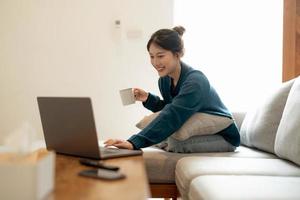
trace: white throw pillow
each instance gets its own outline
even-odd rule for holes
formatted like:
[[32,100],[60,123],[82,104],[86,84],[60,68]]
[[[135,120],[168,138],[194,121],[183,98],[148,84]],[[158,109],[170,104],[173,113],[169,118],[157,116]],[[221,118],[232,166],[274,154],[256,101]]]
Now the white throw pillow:
[[281,121],[279,125],[275,142],[275,152],[278,156],[289,160],[299,165],[300,165],[300,75],[296,80],[289,94],[283,113]]
[[272,153],[274,153],[274,147],[275,139],[277,131],[282,115],[287,99],[289,92],[295,80],[293,80],[283,84],[266,99],[265,99],[261,105],[254,110],[247,113],[245,118],[242,124],[240,132],[241,138],[241,143],[247,146],[251,147],[255,147],[262,150]]
[[[170,136],[174,138],[182,141],[196,135],[211,135],[216,133],[226,128],[231,124],[233,123],[233,120],[227,117],[226,117],[215,115],[204,113],[196,113],[190,117],[182,126],[182,127]],[[141,121],[136,124],[136,128],[143,129],[149,124],[158,116],[160,112],[155,112],[157,113],[154,113],[144,117]]]

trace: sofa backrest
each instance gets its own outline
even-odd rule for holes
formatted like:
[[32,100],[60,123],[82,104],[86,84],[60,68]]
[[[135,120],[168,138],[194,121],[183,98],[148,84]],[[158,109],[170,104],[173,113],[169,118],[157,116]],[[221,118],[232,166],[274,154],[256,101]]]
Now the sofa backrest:
[[290,91],[283,113],[278,129],[275,142],[275,152],[277,156],[287,159],[299,165],[300,165],[300,75],[295,81]]
[[244,120],[241,126],[240,135],[241,133],[241,143],[246,146],[258,148],[258,149],[272,153],[275,153],[274,148],[275,140],[277,131],[288,96],[291,88],[294,82],[294,79],[283,84],[266,99],[264,100],[262,104],[255,109],[251,111],[247,112]]

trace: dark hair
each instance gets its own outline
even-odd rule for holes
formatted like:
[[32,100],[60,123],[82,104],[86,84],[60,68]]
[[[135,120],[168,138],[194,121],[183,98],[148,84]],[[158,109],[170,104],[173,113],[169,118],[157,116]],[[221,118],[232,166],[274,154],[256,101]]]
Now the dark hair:
[[147,49],[149,52],[150,45],[153,43],[164,49],[171,51],[173,53],[178,53],[183,54],[184,46],[182,38],[183,33],[185,32],[185,28],[184,28],[181,26],[177,26],[172,29],[161,29],[152,34],[152,35],[147,44]]

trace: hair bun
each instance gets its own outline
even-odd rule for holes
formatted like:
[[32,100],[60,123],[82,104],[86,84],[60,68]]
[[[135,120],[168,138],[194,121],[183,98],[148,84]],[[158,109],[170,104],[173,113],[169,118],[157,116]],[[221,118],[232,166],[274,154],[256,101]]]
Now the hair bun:
[[185,31],[185,28],[181,26],[177,26],[172,29],[172,30],[176,31],[181,37],[184,33]]

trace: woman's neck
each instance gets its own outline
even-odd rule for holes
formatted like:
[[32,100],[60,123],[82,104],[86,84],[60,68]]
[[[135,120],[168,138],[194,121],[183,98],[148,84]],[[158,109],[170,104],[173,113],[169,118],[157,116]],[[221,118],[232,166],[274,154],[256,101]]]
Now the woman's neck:
[[169,75],[173,80],[173,82],[174,88],[177,84],[180,76],[181,70],[181,66],[179,61],[176,65],[175,70],[170,74]]

